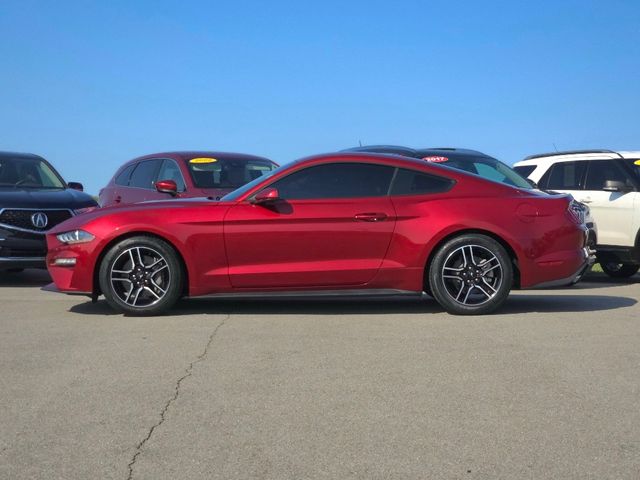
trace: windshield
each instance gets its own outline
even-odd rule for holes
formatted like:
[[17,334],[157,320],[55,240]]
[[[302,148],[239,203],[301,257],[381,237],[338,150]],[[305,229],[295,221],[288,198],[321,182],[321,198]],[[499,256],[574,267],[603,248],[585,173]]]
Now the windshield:
[[464,158],[448,158],[447,162],[440,163],[442,165],[475,174],[487,179],[520,188],[531,189],[534,187],[524,177],[510,167],[496,159],[489,157],[466,157]]
[[0,158],[0,187],[42,188],[59,189],[65,188],[64,182],[50,166],[41,159],[33,158]]
[[187,163],[190,175],[195,186],[199,188],[212,188],[235,189],[247,183],[260,178],[266,174],[277,168],[275,164],[267,160],[226,157],[227,158],[198,158],[190,159]]
[[283,166],[274,169],[257,178],[246,184],[227,194],[220,199],[222,201],[235,201],[255,186],[276,174]]

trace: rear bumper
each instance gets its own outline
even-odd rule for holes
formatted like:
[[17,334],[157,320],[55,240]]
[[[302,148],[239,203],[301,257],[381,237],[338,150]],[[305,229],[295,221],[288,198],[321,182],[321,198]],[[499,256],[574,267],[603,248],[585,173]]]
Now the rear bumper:
[[576,270],[568,276],[558,279],[542,282],[529,287],[533,289],[558,287],[572,285],[580,281],[589,270],[589,269],[596,261],[595,251],[586,247],[581,250],[582,252],[583,259]]

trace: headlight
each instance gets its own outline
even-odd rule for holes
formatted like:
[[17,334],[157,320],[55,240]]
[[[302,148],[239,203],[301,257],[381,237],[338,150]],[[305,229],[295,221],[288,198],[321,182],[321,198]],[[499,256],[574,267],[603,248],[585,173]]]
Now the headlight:
[[72,244],[85,243],[94,240],[95,236],[85,231],[81,230],[76,230],[72,231],[59,234],[55,237],[62,243],[68,244]]
[[80,215],[78,214],[86,213],[92,211],[98,207],[92,206],[91,207],[87,207],[78,209],[74,209],[73,211],[75,215]]

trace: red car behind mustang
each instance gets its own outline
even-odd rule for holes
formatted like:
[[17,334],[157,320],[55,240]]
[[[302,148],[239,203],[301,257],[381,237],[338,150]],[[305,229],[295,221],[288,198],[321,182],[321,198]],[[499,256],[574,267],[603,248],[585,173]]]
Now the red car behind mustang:
[[174,199],[97,210],[73,218],[55,227],[48,235],[48,268],[59,291],[94,297],[103,294],[114,309],[132,315],[154,315],[166,311],[182,296],[303,293],[392,294],[429,292],[447,312],[458,314],[481,314],[491,312],[504,303],[511,289],[569,284],[578,280],[590,263],[586,246],[587,229],[572,206],[571,198],[512,187],[437,164],[391,155],[355,153],[340,153],[307,158],[276,169],[223,197],[220,201],[204,199]]

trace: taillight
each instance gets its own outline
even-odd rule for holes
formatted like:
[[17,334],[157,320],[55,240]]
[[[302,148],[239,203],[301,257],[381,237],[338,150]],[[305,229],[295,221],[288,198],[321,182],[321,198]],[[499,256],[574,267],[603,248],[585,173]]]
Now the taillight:
[[579,203],[574,200],[571,200],[568,206],[568,211],[571,217],[576,223],[580,224],[584,224],[586,215],[584,207]]

